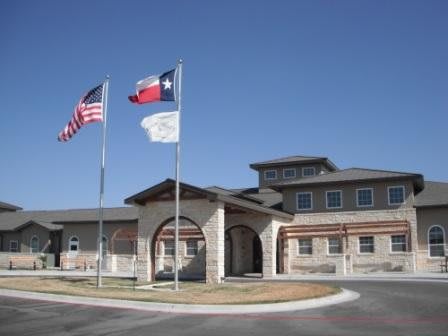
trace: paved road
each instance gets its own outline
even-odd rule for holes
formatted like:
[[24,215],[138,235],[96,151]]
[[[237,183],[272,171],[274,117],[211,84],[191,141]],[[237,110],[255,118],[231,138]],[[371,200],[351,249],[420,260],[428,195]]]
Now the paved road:
[[448,335],[448,283],[378,282],[354,281],[346,282],[342,281],[332,283],[361,293],[361,299],[330,307],[287,313],[256,315],[221,316],[204,316],[167,314],[63,304],[0,297],[0,335],[164,335],[192,335],[196,336],[235,335],[255,335],[260,336],[299,335],[339,335],[343,336],[358,335],[368,336],[373,335],[414,335],[423,336]]

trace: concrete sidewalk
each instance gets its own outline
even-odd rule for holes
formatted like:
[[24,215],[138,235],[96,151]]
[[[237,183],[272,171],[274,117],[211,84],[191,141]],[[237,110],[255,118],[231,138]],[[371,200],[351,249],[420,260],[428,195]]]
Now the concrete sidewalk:
[[359,293],[350,290],[342,289],[341,293],[321,298],[270,304],[225,305],[207,305],[160,303],[98,298],[62,295],[20,291],[4,289],[0,289],[0,296],[62,303],[122,309],[128,309],[144,311],[172,313],[179,314],[194,314],[217,315],[240,314],[254,314],[293,311],[316,308],[333,305],[358,299],[360,297]]

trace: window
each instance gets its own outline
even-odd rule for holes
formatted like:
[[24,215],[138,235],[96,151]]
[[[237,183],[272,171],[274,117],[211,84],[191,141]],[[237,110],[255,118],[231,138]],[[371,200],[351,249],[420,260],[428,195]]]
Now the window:
[[297,210],[311,210],[313,206],[312,201],[312,192],[300,192],[296,194],[297,206]]
[[326,201],[327,207],[328,209],[335,208],[342,208],[342,191],[327,191],[326,194]]
[[369,236],[365,237],[359,237],[359,252],[362,253],[373,253],[374,251],[374,237],[372,236]]
[[186,255],[189,256],[194,256],[198,254],[198,241],[196,240],[187,240],[186,243]]
[[37,236],[33,236],[30,241],[30,252],[33,253],[38,253],[39,251],[39,240]]
[[264,176],[265,180],[273,180],[277,179],[277,171],[275,170],[268,170],[264,172]]
[[315,167],[303,167],[302,170],[302,176],[305,177],[310,176],[314,176],[315,174]]
[[357,189],[356,197],[357,201],[357,206],[360,207],[372,207],[373,205],[373,189],[371,188],[367,188],[363,189]]
[[404,186],[398,186],[394,187],[388,187],[388,195],[389,205],[396,205],[403,204],[404,202]]
[[441,257],[445,256],[444,232],[441,226],[433,226],[429,229],[428,234],[428,240],[429,256],[432,257]]
[[72,252],[77,252],[79,248],[79,241],[78,237],[74,236],[69,239],[69,251]]
[[106,256],[108,253],[108,238],[105,236],[103,236],[102,239],[102,256]]
[[328,254],[341,254],[342,252],[342,246],[341,239],[337,238],[328,238]]
[[18,240],[10,240],[9,247],[9,252],[18,252]]
[[174,240],[167,240],[165,241],[164,242],[164,254],[167,255],[174,255],[174,251],[175,247],[174,244]]
[[392,235],[391,238],[391,251],[394,252],[406,252],[407,248],[406,240],[406,236],[404,235]]
[[285,168],[287,169],[283,169],[283,178],[286,179],[295,178],[296,176],[296,169],[294,168]]
[[312,239],[298,239],[298,254],[301,255],[312,255]]

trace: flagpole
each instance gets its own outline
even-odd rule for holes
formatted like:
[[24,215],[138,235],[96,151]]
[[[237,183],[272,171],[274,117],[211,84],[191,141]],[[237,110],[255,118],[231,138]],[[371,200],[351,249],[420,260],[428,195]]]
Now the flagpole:
[[174,279],[175,285],[174,290],[177,291],[179,290],[178,279],[178,262],[179,228],[179,186],[180,164],[180,134],[181,112],[181,91],[182,69],[182,59],[178,59],[177,71],[178,95],[176,100],[177,104],[178,118],[178,140],[176,143],[176,167],[175,171],[176,179],[175,212],[175,258],[174,262],[175,266],[174,268],[175,270]]
[[102,262],[103,254],[102,256],[103,246],[102,247],[103,239],[103,216],[104,194],[104,182],[105,160],[106,139],[107,119],[107,104],[109,84],[109,78],[108,74],[104,83],[102,100],[103,104],[103,118],[102,141],[102,153],[101,158],[100,181],[99,210],[98,240],[97,244],[98,250],[97,273],[97,288],[102,287],[102,281],[101,274]]

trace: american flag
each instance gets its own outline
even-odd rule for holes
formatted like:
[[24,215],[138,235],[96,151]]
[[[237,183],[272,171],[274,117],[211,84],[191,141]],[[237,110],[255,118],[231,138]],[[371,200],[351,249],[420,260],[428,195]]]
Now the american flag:
[[103,121],[103,105],[102,100],[104,83],[87,92],[87,94],[83,96],[75,108],[73,115],[69,123],[65,126],[64,130],[59,133],[58,138],[59,141],[68,141],[83,125],[94,122],[99,122]]

